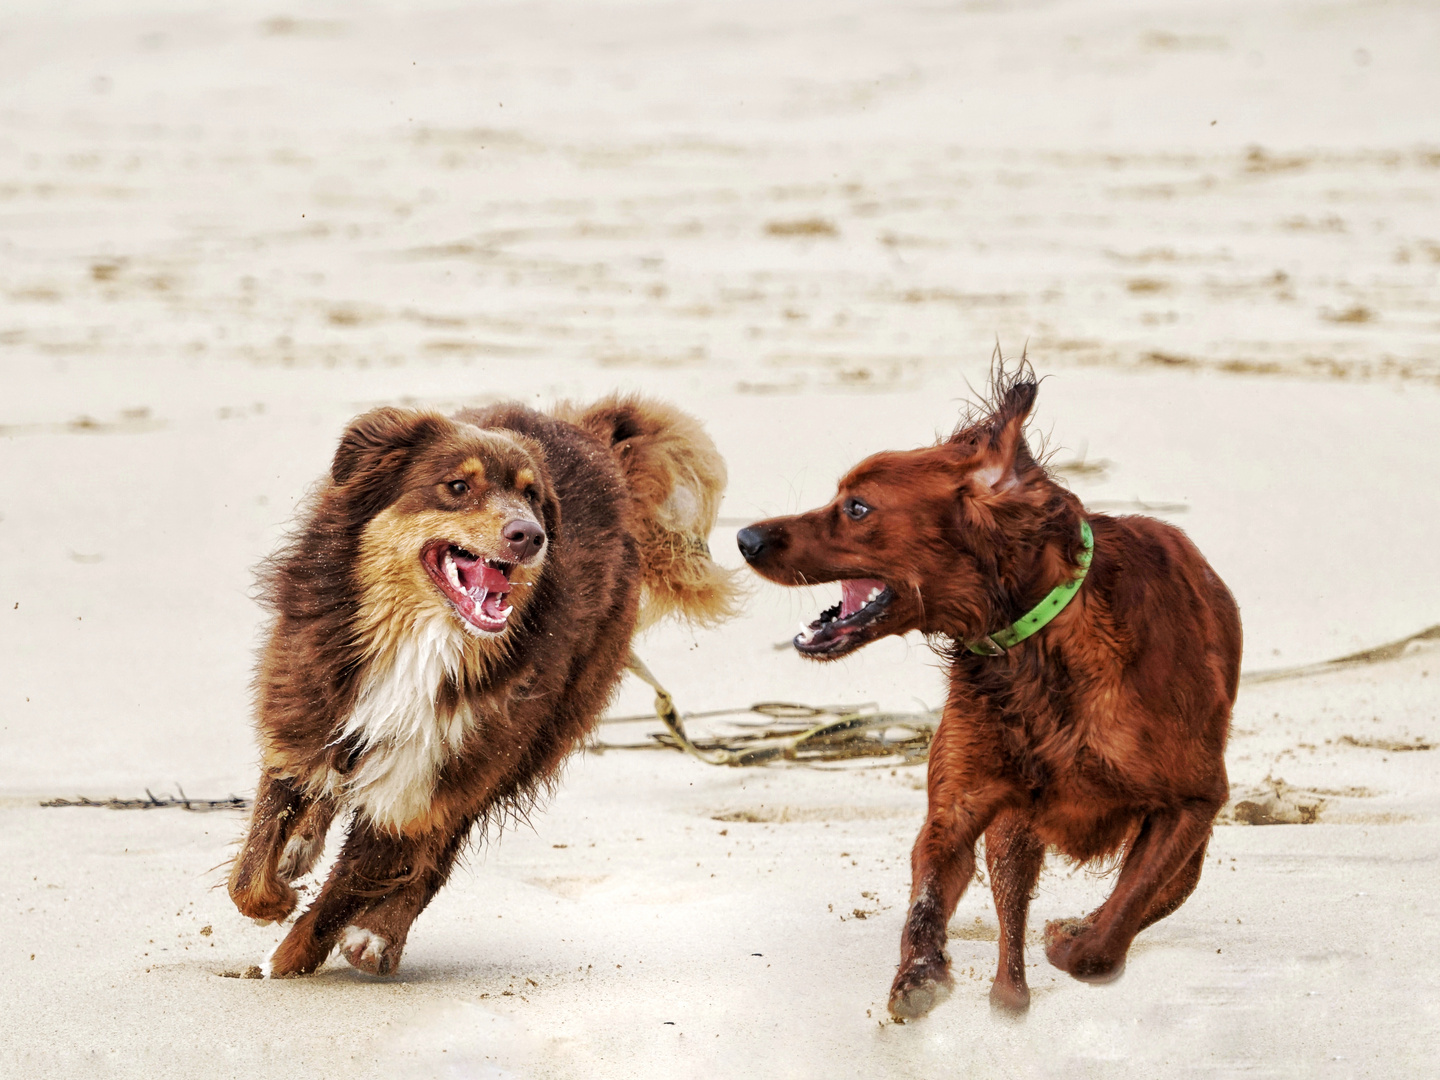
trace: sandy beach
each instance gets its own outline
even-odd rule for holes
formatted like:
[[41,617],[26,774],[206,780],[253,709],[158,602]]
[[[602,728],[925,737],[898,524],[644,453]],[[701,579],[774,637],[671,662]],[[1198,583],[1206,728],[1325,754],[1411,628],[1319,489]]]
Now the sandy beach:
[[[1440,497],[1440,13],[1429,3],[761,3],[44,4],[19,0],[0,21],[0,904],[5,914],[0,1076],[244,1077],[284,1070],[324,1077],[1381,1077],[1433,1075],[1439,1038],[1440,692]],[[303,981],[247,980],[284,932],[243,920],[222,887],[244,812],[41,806],[54,799],[248,798],[257,768],[248,685],[263,623],[252,580],[352,416],[382,402],[444,408],[644,390],[700,415],[730,465],[730,485],[711,547],[734,567],[736,528],[829,499],[838,475],[867,452],[928,444],[982,387],[996,345],[1045,374],[1032,435],[1091,509],[1159,516],[1188,532],[1240,600],[1245,671],[1227,759],[1233,793],[1192,900],[1138,938],[1123,979],[1102,988],[1071,981],[1030,947],[1032,1010],[1018,1023],[990,1014],[997,927],[987,886],[972,886],[950,926],[956,993],[927,1019],[898,1026],[884,1012],[909,888],[909,848],[925,811],[924,766],[894,762],[716,768],[655,744],[658,721],[606,722],[542,811],[485,839],[417,923],[398,976],[374,981],[336,960]],[[685,713],[774,701],[920,712],[942,702],[941,664],[916,635],[818,666],[779,646],[837,590],[783,590],[755,580],[743,616],[713,631],[661,624],[635,643]],[[1089,911],[1110,882],[1050,860],[1030,924]],[[653,695],[630,678],[610,714],[644,717]]]

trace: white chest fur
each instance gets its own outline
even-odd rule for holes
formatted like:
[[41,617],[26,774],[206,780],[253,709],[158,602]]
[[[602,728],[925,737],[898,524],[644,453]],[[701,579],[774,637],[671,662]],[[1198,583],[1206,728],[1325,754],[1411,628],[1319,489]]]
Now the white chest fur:
[[341,738],[355,738],[360,750],[360,765],[343,784],[341,799],[382,828],[398,830],[428,811],[441,767],[463,741],[474,717],[463,701],[454,711],[437,709],[437,697],[445,681],[456,676],[465,642],[451,619],[444,617],[418,623],[410,632],[399,637],[385,655],[373,660]]

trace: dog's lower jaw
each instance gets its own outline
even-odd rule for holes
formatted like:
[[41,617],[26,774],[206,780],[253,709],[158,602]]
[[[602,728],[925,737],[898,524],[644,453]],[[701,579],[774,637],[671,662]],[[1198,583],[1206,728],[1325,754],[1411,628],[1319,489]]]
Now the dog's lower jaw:
[[[895,590],[876,579],[842,579],[842,601],[823,612],[818,619],[803,627],[792,643],[797,652],[809,659],[824,661],[838,659],[848,655],[877,639],[899,631],[892,616],[892,605],[896,595]],[[863,600],[853,591],[857,581],[859,589],[871,584],[869,596]]]
[[494,641],[504,637],[508,631],[508,627],[503,627],[496,630],[484,629],[476,626],[457,612],[452,610],[453,617],[460,627],[469,637],[486,641]]

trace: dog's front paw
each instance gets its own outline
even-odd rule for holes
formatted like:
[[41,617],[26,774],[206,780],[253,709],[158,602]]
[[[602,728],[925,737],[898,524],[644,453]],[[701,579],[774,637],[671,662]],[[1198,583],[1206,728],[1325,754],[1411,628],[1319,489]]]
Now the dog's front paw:
[[299,897],[295,890],[279,880],[274,880],[264,884],[258,882],[239,887],[232,887],[231,896],[239,911],[261,925],[283,921],[291,915],[297,906]]
[[1045,926],[1044,937],[1047,958],[1052,965],[1081,981],[1092,983],[1105,983],[1117,978],[1124,972],[1125,956],[1123,951],[1116,955],[1111,945],[1098,937],[1089,919],[1072,919],[1052,920]]
[[403,945],[393,944],[386,938],[372,931],[351,924],[342,933],[340,948],[347,961],[354,967],[371,975],[384,976],[392,974],[399,966]]
[[892,986],[888,1006],[890,1014],[897,1020],[904,1021],[923,1017],[948,998],[953,986],[947,963],[941,958],[927,961],[912,961],[900,969]]

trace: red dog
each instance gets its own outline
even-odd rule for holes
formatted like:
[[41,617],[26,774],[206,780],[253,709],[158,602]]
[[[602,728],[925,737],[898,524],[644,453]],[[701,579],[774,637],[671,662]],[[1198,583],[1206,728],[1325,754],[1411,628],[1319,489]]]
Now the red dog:
[[930,753],[927,819],[913,849],[911,898],[889,1008],[898,1019],[924,1016],[953,986],[945,946],[947,924],[975,871],[975,845],[982,833],[1000,930],[998,967],[990,999],[1002,1008],[1025,1009],[1030,999],[1023,964],[1024,922],[1048,844],[1081,863],[1124,852],[1116,887],[1107,901],[1084,919],[1051,922],[1044,933],[1049,962],[1080,980],[1099,982],[1118,977],[1135,934],[1178,908],[1196,887],[1214,818],[1229,794],[1223,754],[1238,681],[1242,636],[1237,606],[1224,584],[1181,531],[1151,518],[1092,515],[1032,457],[1022,432],[1038,387],[1024,364],[1016,373],[997,372],[990,407],[933,448],[876,454],[845,475],[831,504],[805,514],[760,522],[739,532],[740,552],[759,573],[786,586],[840,581],[843,599],[795,638],[795,649],[814,659],[836,659],[881,636],[918,629],[946,641],[950,689]]
[[428,412],[381,408],[357,419],[341,439],[329,475],[312,496],[296,532],[265,573],[264,596],[275,615],[255,683],[262,768],[248,837],[232,868],[229,893],[242,913],[263,921],[286,919],[298,903],[292,883],[315,865],[334,815],[350,813],[349,834],[324,887],[270,959],[273,978],[308,973],[322,963],[338,941],[348,962],[371,974],[389,974],[398,966],[411,924],[446,879],[472,827],[525,809],[549,786],[609,700],[625,666],[636,621],[675,611],[703,623],[730,613],[736,593],[730,575],[712,562],[705,541],[717,513],[726,470],[714,446],[693,418],[656,402],[622,397],[544,415],[514,404],[447,417]]

